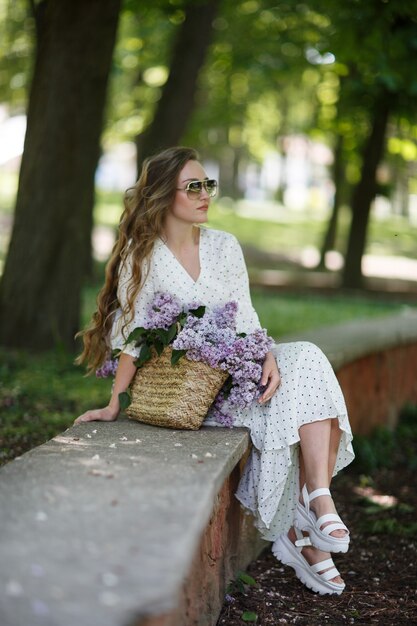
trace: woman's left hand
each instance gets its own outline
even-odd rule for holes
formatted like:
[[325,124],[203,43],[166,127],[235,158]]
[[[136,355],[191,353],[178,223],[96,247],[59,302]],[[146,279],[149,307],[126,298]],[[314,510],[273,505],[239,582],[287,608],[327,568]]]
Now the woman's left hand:
[[263,404],[270,400],[275,393],[281,383],[281,379],[274,355],[270,352],[268,352],[265,358],[262,369],[262,375],[260,383],[263,386],[267,386],[258,400],[259,403]]

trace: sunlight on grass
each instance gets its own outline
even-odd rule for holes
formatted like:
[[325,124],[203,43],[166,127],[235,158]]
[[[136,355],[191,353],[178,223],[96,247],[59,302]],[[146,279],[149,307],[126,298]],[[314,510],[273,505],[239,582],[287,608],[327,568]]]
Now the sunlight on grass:
[[322,326],[328,326],[355,319],[383,316],[398,313],[404,309],[406,305],[400,303],[380,301],[368,298],[361,298],[326,296],[321,296],[312,292],[296,295],[276,294],[266,293],[261,290],[253,290],[252,297],[254,306],[258,313],[262,325],[267,328],[270,335],[277,339],[283,335],[302,331]]
[[[257,207],[262,214],[263,203],[251,202],[250,217],[242,216],[238,207],[249,204],[242,201],[223,204],[221,199],[211,205],[208,226],[233,233],[241,243],[257,247],[266,252],[277,253],[290,253],[309,246],[320,248],[327,225],[327,215],[317,214],[312,210],[298,211],[288,210],[276,204],[276,218],[270,221],[256,217]],[[393,216],[388,219],[378,219],[371,217],[369,228],[367,254],[408,256],[410,258],[417,258],[417,248],[415,244],[417,237],[417,227],[401,216]],[[106,192],[98,190],[94,215],[97,225],[117,226],[123,209],[123,192]],[[339,218],[336,247],[343,254],[350,221],[350,214],[347,207],[342,207]],[[267,212],[273,216],[270,207]]]

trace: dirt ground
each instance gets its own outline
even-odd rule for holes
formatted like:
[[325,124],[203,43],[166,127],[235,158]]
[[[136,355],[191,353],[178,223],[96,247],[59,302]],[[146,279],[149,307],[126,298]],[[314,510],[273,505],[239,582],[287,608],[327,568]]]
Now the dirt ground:
[[340,515],[351,531],[351,546],[347,554],[334,556],[334,561],[346,583],[345,591],[339,596],[319,596],[303,586],[298,580],[290,567],[282,566],[267,548],[257,560],[252,563],[246,572],[258,583],[245,585],[243,593],[229,590],[229,598],[225,601],[217,626],[236,626],[251,622],[261,626],[285,624],[293,624],[313,626],[352,624],[360,625],[381,624],[409,625],[417,624],[417,492],[415,473],[407,469],[398,468],[394,470],[382,470],[374,474],[372,479],[347,472],[332,483],[332,492]]

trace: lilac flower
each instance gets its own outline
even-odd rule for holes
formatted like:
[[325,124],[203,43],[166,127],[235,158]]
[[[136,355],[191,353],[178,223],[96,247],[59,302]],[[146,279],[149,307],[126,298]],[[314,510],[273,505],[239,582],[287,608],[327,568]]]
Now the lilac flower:
[[182,307],[178,300],[175,297],[168,293],[157,292],[153,300],[147,308],[147,320],[144,328],[150,329],[161,328],[167,330],[176,320],[178,316],[182,311]]
[[[247,408],[259,396],[263,362],[272,342],[263,329],[259,329],[245,336],[239,336],[236,332],[236,316],[239,305],[235,302],[229,302],[225,305],[205,310],[204,315],[198,317],[189,313],[182,327],[171,342],[172,349],[185,351],[187,360],[204,362],[213,368],[218,368],[230,374],[227,384],[218,394],[209,411],[209,415],[225,427],[233,427],[235,410]],[[183,307],[172,294],[158,292],[148,308],[148,316],[145,329],[167,329],[183,315],[204,305],[195,302]]]
[[218,328],[227,328],[236,329],[236,316],[238,308],[237,302],[233,301],[228,303],[222,307],[215,310],[214,315],[215,320]]
[[226,403],[227,403],[225,394],[222,389],[217,396],[211,407],[209,411],[209,416],[219,423],[228,428],[232,428],[234,419],[229,410],[229,413],[226,409]]
[[100,368],[96,369],[95,373],[97,378],[106,378],[110,376],[115,376],[117,370],[118,364],[118,359],[107,359]]
[[225,596],[225,600],[230,603],[231,603],[235,602],[235,598],[229,594],[226,594]]

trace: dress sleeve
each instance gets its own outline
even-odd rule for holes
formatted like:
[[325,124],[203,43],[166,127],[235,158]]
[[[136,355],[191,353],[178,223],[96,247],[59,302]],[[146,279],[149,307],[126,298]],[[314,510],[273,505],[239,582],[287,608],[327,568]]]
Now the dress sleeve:
[[261,328],[259,318],[252,304],[250,293],[248,273],[241,246],[233,235],[230,240],[229,252],[227,260],[228,266],[228,277],[230,288],[230,300],[234,300],[238,303],[237,320],[237,332],[242,332],[249,333]]
[[[136,296],[134,303],[134,312],[133,317],[129,322],[129,316],[123,315],[123,311],[127,307],[128,297],[128,288],[132,274],[132,260],[130,254],[121,266],[119,273],[117,295],[120,306],[116,311],[110,335],[110,344],[112,349],[116,349],[137,358],[139,356],[140,348],[136,348],[134,343],[126,345],[125,341],[134,328],[145,325],[147,307],[154,297],[154,291],[151,278],[149,273],[142,287]],[[146,271],[147,267],[143,269]]]

